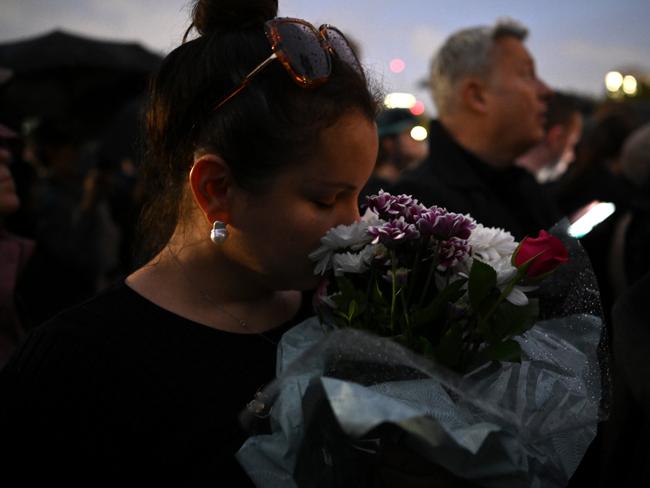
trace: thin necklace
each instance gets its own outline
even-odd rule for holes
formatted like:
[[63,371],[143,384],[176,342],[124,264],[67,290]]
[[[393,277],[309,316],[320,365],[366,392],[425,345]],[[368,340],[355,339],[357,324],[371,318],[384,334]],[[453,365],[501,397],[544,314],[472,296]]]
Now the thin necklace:
[[219,311],[235,320],[241,327],[249,332],[249,335],[257,335],[261,337],[268,342],[274,345],[277,345],[277,342],[268,337],[264,333],[251,330],[249,326],[246,321],[236,316],[225,309],[212,298],[203,291],[199,289],[199,293],[203,299],[215,306]]
[[[257,335],[273,345],[277,345],[277,342],[268,337],[264,333],[251,330],[247,322],[239,317],[236,316],[227,310],[208,294],[201,289],[196,288],[203,300],[210,303],[222,313],[237,322],[240,327],[245,330],[251,335]],[[187,274],[185,269],[178,258],[175,253],[169,250],[169,252],[179,269],[184,279],[191,288],[194,288],[195,286]]]

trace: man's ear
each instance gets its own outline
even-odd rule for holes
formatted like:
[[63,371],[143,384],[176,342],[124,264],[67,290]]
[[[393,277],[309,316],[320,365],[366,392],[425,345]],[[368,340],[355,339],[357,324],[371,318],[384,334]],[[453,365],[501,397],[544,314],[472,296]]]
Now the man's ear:
[[479,78],[469,77],[461,82],[460,91],[460,95],[462,103],[468,110],[484,114],[488,112],[488,104],[487,83]]
[[547,144],[554,150],[559,152],[563,149],[566,143],[566,130],[564,126],[560,124],[558,124],[551,127],[547,132],[546,136]]
[[200,156],[195,161],[189,176],[190,185],[194,199],[210,224],[217,220],[228,224],[230,220],[230,212],[229,197],[232,193],[234,183],[230,169],[224,160],[218,155],[209,153]]

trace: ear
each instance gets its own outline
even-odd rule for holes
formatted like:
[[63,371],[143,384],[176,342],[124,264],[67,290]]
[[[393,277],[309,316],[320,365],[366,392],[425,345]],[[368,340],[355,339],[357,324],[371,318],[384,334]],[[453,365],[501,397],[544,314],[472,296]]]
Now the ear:
[[460,92],[460,96],[464,106],[471,111],[483,114],[488,113],[488,99],[487,86],[486,82],[478,78],[471,77],[461,81]]
[[226,163],[220,156],[208,153],[200,156],[195,161],[189,175],[190,185],[195,201],[204,214],[210,224],[217,220],[227,223],[230,221],[230,207],[229,203],[234,183],[230,169]]
[[546,138],[548,146],[552,149],[556,151],[560,151],[564,148],[566,140],[566,130],[564,126],[559,124],[553,126],[547,131]]

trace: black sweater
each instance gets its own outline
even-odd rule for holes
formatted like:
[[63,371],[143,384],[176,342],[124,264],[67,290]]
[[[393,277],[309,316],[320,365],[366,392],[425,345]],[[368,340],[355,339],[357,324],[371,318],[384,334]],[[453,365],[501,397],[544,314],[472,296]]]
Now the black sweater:
[[238,415],[259,388],[273,379],[275,371],[276,342],[287,329],[310,314],[306,302],[292,321],[262,336],[223,332],[195,323],[156,306],[123,284],[119,284],[81,305],[62,313],[33,332],[0,375],[0,435],[2,475],[12,472],[25,482],[39,478],[93,486],[111,481],[125,482],[141,480],[152,486],[157,479],[179,486],[246,486],[252,485],[233,456],[246,437],[237,420]]

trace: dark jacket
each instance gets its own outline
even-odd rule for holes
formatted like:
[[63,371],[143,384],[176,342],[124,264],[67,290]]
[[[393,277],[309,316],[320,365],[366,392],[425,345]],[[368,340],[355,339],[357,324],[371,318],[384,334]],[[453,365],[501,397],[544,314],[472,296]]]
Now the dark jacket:
[[518,240],[528,235],[536,236],[538,231],[551,226],[562,217],[554,204],[531,174],[520,168],[512,166],[502,170],[493,168],[455,142],[451,136],[438,121],[434,120],[430,126],[430,147],[429,156],[416,168],[403,174],[399,181],[391,189],[391,193],[404,193],[412,195],[425,205],[437,205],[457,213],[468,213],[483,225],[490,227],[500,227],[512,233]]
[[650,477],[650,361],[648,357],[650,353],[650,310],[647,305],[650,294],[650,272],[625,292],[617,301],[613,310],[612,351],[614,362],[613,366],[614,394],[610,410],[610,416],[603,430],[601,473],[601,486],[646,486]]

